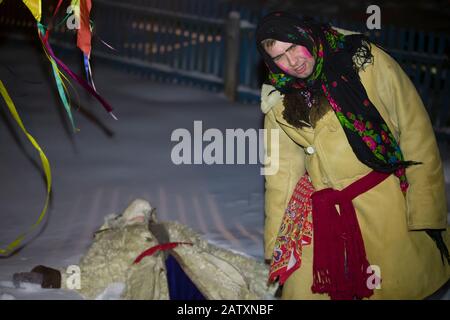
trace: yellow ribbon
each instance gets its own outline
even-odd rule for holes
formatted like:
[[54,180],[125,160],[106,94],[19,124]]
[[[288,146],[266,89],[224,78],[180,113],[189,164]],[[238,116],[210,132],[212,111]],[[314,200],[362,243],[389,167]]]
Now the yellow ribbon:
[[42,11],[41,7],[41,0],[23,0],[23,2],[28,8],[34,17],[38,22],[41,20]]
[[32,144],[34,148],[38,151],[40,156],[42,165],[45,173],[47,185],[47,194],[44,206],[38,219],[29,229],[28,232],[24,233],[20,235],[13,241],[6,246],[6,248],[0,248],[0,255],[8,255],[14,251],[22,242],[27,234],[39,225],[43,219],[48,208],[49,198],[50,198],[51,184],[52,179],[51,175],[51,171],[49,162],[45,154],[39,145],[33,137],[26,129],[16,109],[14,104],[1,80],[0,81],[0,92],[11,114],[28,139]]

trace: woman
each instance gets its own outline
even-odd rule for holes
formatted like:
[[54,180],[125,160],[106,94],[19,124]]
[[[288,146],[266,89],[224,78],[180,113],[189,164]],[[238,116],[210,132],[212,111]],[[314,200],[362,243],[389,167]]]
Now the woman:
[[[281,12],[276,12],[264,17],[258,26],[256,34],[257,47],[269,70],[269,84],[264,84],[262,90],[262,110],[265,114],[265,129],[279,129],[279,171],[274,175],[266,176],[265,258],[271,261],[270,280],[279,280],[283,287],[282,297],[286,299],[421,299],[435,292],[449,279],[447,213],[444,176],[438,148],[429,118],[421,100],[409,78],[391,57],[360,34],[344,35],[329,26]],[[267,144],[267,154],[271,155],[272,142]]]

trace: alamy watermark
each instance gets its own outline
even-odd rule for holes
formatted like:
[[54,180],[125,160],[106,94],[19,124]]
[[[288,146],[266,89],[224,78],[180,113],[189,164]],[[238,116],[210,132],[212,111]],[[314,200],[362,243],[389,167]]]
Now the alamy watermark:
[[367,274],[371,274],[367,279],[366,284],[368,289],[381,289],[381,268],[377,265],[371,265],[367,268],[366,272]]
[[68,289],[75,290],[80,290],[81,288],[81,271],[79,266],[75,265],[71,265],[67,267],[66,272],[67,276],[66,281],[66,286]]
[[[273,175],[277,173],[279,168],[279,133],[278,129],[273,129],[269,130],[263,129],[256,130],[251,128],[244,131],[243,129],[226,129],[224,134],[221,130],[214,128],[209,128],[203,132],[203,128],[202,121],[194,121],[193,136],[189,130],[183,128],[179,128],[174,130],[171,135],[171,141],[178,143],[172,147],[171,155],[171,159],[173,163],[177,165],[204,164],[210,165],[215,164],[260,164],[264,167],[260,170],[260,175]],[[270,145],[270,156],[267,152]],[[203,142],[208,142],[205,146]]]
[[367,29],[372,30],[376,29],[379,30],[381,29],[381,10],[379,6],[377,5],[371,5],[367,7],[366,13],[371,15],[367,18],[366,23],[366,25]]
[[66,24],[67,29],[72,30],[76,29],[80,29],[80,15],[79,8],[78,6],[70,5],[69,5],[66,10],[66,14],[70,14],[67,19]]

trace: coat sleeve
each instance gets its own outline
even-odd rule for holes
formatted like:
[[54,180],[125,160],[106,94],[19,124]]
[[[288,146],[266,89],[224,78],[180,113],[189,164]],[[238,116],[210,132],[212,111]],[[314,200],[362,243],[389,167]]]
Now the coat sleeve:
[[444,175],[443,168],[437,143],[428,113],[414,85],[408,76],[394,59],[377,47],[377,54],[374,62],[377,75],[375,81],[381,99],[387,108],[391,118],[395,120],[399,131],[399,144],[405,159],[422,162],[424,164],[411,166],[405,170],[410,185],[406,194],[407,217],[407,223],[409,230],[431,229],[444,229],[447,225],[447,210]]
[[[268,157],[275,157],[278,153],[278,169],[275,174],[265,175],[265,214],[264,237],[264,251],[265,259],[272,259],[275,242],[283,217],[285,209],[291,194],[299,178],[305,171],[304,159],[305,155],[303,149],[288,137],[276,121],[273,111],[269,111],[265,116],[264,127],[268,132],[267,136],[273,138],[266,141],[266,152]],[[278,130],[278,143],[270,134],[270,130]]]

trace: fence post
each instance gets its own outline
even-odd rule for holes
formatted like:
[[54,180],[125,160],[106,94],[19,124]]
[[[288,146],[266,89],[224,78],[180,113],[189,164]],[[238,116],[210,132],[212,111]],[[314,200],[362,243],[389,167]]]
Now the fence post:
[[238,70],[240,51],[240,14],[236,11],[231,11],[225,25],[225,51],[224,86],[224,91],[226,97],[233,101],[237,101],[237,89],[239,82],[239,77]]

